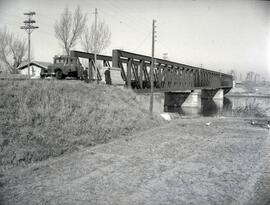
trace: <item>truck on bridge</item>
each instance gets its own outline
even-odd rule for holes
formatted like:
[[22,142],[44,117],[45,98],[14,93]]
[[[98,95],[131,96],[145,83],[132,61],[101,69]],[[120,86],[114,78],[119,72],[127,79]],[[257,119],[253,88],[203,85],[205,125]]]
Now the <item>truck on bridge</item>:
[[48,66],[48,69],[42,69],[40,75],[41,78],[44,78],[50,76],[55,77],[60,80],[65,78],[68,77],[74,77],[78,79],[83,79],[86,77],[86,73],[88,72],[84,72],[84,69],[79,61],[79,58],[65,55],[60,55],[62,56],[55,56],[53,62],[53,64]]

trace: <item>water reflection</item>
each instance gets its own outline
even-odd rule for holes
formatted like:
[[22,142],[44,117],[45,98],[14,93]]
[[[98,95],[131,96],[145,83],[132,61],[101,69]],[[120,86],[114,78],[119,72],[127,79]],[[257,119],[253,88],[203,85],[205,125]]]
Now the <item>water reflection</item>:
[[[259,108],[265,115],[270,116],[270,98],[248,97],[226,97],[222,100],[202,99],[198,101],[198,106],[194,107],[173,107],[175,106],[169,107],[164,107],[164,94],[160,93],[160,94],[154,93],[154,104],[153,109],[155,113],[160,114],[164,112],[178,113],[184,116],[237,116],[244,113],[239,113],[239,109],[241,112],[245,111],[248,117],[254,111],[251,111]],[[149,103],[150,95],[139,95],[137,98],[148,111],[149,108]]]
[[208,100],[202,99],[202,106],[201,113],[199,113],[203,116],[213,116],[217,114],[223,107],[223,101],[221,100],[217,101],[216,99],[215,101],[210,99]]
[[199,107],[168,107],[163,111],[175,113],[177,112],[181,115],[188,116],[213,116],[223,114],[221,113],[226,112],[227,113],[232,112],[232,103],[230,99],[226,98],[223,99],[225,100],[202,99],[201,98],[200,105],[197,106]]

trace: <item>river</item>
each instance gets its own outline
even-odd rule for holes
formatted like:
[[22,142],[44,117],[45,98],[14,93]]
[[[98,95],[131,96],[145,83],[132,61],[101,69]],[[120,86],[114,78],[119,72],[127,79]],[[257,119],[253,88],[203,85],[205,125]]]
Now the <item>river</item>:
[[[226,117],[231,116],[235,117],[239,116],[252,117],[254,116],[259,117],[270,117],[270,97],[250,97],[252,96],[244,97],[233,97],[229,96],[231,97],[226,97],[222,100],[215,100],[211,99],[209,100],[203,99],[199,99],[198,105],[195,107],[169,107],[167,111],[171,113],[177,113],[182,116],[202,116],[206,117],[215,116],[222,116]],[[155,113],[159,114],[164,113],[164,94],[158,93],[154,93],[154,102],[153,109]],[[138,99],[143,105],[147,109],[149,109],[149,105],[150,95],[138,95]]]

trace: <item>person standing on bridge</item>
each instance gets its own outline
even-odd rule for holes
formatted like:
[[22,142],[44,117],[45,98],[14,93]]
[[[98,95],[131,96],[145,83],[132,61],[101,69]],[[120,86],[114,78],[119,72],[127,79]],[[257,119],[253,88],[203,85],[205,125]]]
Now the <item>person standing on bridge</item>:
[[105,70],[104,74],[105,76],[105,80],[106,84],[111,85],[112,84],[110,72],[110,68],[106,69],[108,70]]

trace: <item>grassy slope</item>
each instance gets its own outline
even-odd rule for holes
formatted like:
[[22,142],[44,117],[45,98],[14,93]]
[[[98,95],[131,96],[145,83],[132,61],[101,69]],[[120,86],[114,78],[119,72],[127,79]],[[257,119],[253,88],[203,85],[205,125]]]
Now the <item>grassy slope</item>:
[[0,81],[0,154],[0,163],[4,165],[13,164],[13,165],[42,160],[52,156],[58,156],[64,153],[75,150],[82,146],[91,146],[97,144],[106,142],[111,139],[124,135],[130,134],[135,130],[140,130],[159,125],[159,121],[150,119],[147,111],[140,108],[140,104],[135,99],[136,95],[132,91],[103,85],[87,84],[76,81]]

